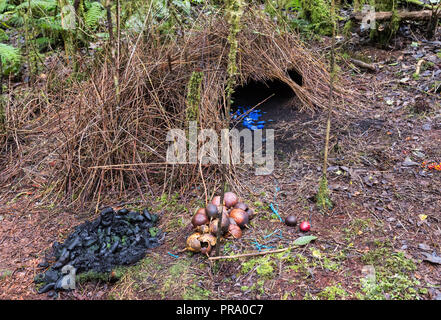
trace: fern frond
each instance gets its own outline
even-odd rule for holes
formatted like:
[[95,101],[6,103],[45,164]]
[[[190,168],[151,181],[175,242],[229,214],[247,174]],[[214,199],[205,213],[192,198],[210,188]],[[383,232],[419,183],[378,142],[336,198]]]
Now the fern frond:
[[2,62],[3,70],[3,74],[5,75],[9,75],[9,74],[18,72],[20,68],[21,62],[21,57],[20,50],[16,48],[6,44],[0,43],[0,58]]
[[88,28],[92,30],[94,30],[98,27],[99,23],[100,20],[105,17],[105,11],[103,6],[98,2],[92,2],[89,7],[85,15],[85,23]]
[[[31,2],[30,0],[30,6],[33,12],[34,17],[35,16],[43,16],[47,15],[51,12],[56,9],[57,5],[57,4],[56,0],[32,0]],[[27,10],[29,7],[29,2],[25,1],[16,7],[16,10]]]
[[9,38],[9,37],[6,32],[2,29],[0,29],[0,42],[4,42],[8,40]]
[[0,13],[3,13],[6,9],[8,5],[8,0],[0,0]]
[[39,29],[47,34],[48,33],[61,33],[63,29],[61,25],[61,20],[57,17],[50,16],[46,16],[35,20],[35,26],[39,28]]
[[18,12],[14,12],[11,16],[10,14],[10,18],[8,21],[9,24],[15,27],[20,27],[24,25],[24,19],[22,15]]

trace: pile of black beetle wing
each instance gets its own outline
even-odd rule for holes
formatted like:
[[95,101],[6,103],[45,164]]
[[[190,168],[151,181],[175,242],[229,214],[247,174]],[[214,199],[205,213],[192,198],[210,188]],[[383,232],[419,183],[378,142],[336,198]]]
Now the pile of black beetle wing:
[[[109,273],[118,266],[125,265],[130,265],[137,262],[145,256],[148,249],[156,247],[160,244],[160,239],[164,234],[156,228],[152,230],[159,217],[145,209],[141,212],[131,211],[125,208],[117,211],[110,207],[102,210],[99,217],[93,221],[88,221],[76,227],[73,233],[71,233],[64,243],[54,242],[50,256],[46,257],[45,261],[39,264],[39,268],[49,268],[44,272],[37,275],[34,280],[40,287],[37,293],[43,293],[52,290],[61,290],[61,280],[63,276],[61,269],[66,265],[72,265],[76,270],[76,274],[91,271],[102,273]],[[50,267],[48,261],[57,261]]]

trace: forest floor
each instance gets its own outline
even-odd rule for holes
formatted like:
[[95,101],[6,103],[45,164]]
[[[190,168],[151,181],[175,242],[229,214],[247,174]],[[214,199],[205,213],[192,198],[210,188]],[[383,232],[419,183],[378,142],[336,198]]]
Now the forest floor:
[[[259,213],[241,239],[224,241],[221,249],[224,255],[256,251],[255,241],[276,248],[287,248],[294,239],[304,234],[281,223],[269,207],[270,202],[277,206],[281,217],[294,213],[299,220],[310,220],[312,227],[309,233],[317,237],[315,242],[280,253],[248,258],[222,260],[216,263],[199,254],[179,253],[191,231],[191,215],[200,203],[196,196],[172,195],[169,199],[157,198],[152,206],[153,212],[160,213],[160,228],[167,232],[164,244],[152,250],[136,265],[128,268],[122,278],[112,283],[93,281],[78,283],[76,291],[59,293],[58,299],[441,299],[441,171],[423,165],[441,162],[441,97],[439,92],[424,93],[441,75],[441,51],[439,42],[417,43],[409,39],[402,39],[398,49],[388,50],[365,46],[348,50],[347,54],[368,59],[380,68],[377,72],[356,71],[340,59],[341,75],[350,79],[362,94],[361,105],[350,112],[333,116],[328,176],[333,209],[321,214],[313,201],[320,177],[326,114],[305,114],[289,105],[279,105],[270,126],[276,130],[276,160],[274,173],[267,176],[255,176],[252,171],[240,174],[241,183],[250,187],[250,192],[239,195]],[[63,241],[74,226],[94,217],[89,209],[82,212],[68,212],[62,209],[37,206],[38,190],[30,186],[12,197],[0,196],[0,299],[48,299],[46,294],[38,295],[32,278],[41,271],[36,267],[54,241]],[[425,60],[419,77],[412,76],[419,58]]]

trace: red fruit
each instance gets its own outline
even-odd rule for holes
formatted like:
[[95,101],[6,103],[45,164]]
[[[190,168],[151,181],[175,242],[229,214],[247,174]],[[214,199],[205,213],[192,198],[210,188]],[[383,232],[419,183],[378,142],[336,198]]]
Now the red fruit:
[[309,222],[307,221],[303,221],[300,225],[299,227],[302,232],[306,232],[310,230],[311,226]]

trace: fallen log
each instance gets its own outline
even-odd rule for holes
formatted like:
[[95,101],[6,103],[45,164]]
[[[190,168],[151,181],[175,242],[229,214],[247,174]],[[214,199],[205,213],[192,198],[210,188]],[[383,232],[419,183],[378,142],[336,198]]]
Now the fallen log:
[[374,64],[369,64],[359,60],[351,58],[350,61],[352,63],[356,66],[357,66],[361,68],[367,69],[371,71],[377,71],[377,70]]
[[[432,16],[432,11],[430,10],[414,11],[407,11],[403,10],[405,11],[397,11],[396,13],[401,20],[430,20],[431,16]],[[388,20],[392,17],[393,13],[394,12],[375,12],[375,20],[377,21]],[[364,19],[365,15],[360,12],[356,12],[358,13],[354,13],[354,15],[350,18],[357,20],[357,21],[361,21]]]

